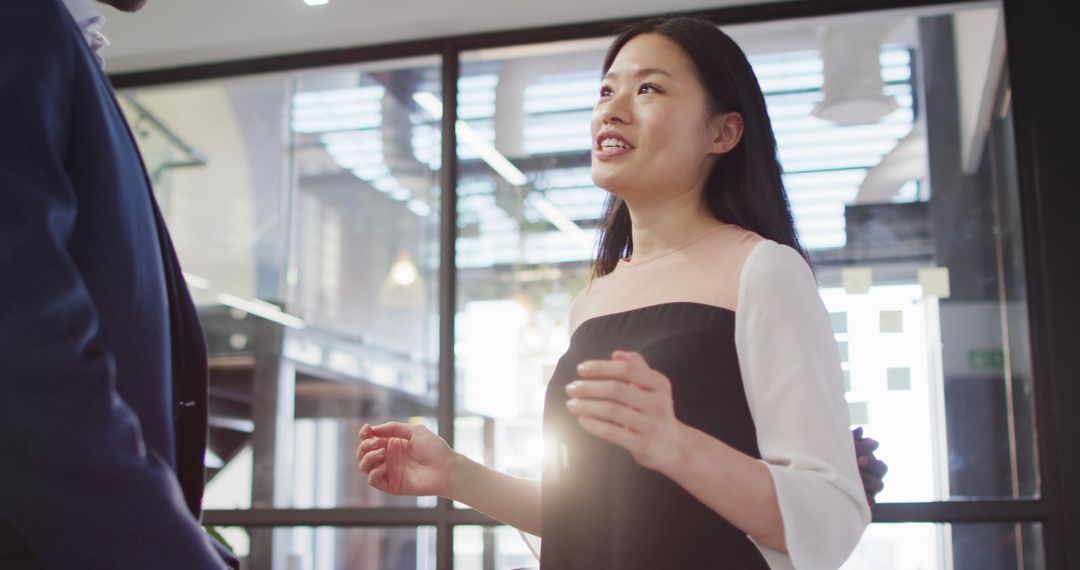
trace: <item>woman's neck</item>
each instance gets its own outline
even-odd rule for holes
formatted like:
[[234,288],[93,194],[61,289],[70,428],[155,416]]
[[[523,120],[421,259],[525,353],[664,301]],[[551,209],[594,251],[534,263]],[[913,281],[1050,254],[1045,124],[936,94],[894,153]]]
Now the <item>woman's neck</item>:
[[700,193],[690,192],[668,199],[648,204],[627,202],[632,224],[633,251],[632,256],[634,261],[643,261],[681,246],[709,231],[724,224],[714,217],[700,198]]

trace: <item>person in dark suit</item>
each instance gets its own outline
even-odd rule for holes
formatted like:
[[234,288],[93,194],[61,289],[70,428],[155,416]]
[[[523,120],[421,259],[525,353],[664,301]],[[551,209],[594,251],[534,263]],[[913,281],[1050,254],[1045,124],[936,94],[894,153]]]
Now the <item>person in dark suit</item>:
[[[8,28],[0,36],[0,569],[220,569],[237,566],[236,560],[207,536],[199,524],[207,433],[207,362],[204,336],[135,143],[91,47],[100,34],[79,24],[61,0],[2,0],[0,18]],[[143,0],[110,0],[106,3],[128,12],[140,8]]]

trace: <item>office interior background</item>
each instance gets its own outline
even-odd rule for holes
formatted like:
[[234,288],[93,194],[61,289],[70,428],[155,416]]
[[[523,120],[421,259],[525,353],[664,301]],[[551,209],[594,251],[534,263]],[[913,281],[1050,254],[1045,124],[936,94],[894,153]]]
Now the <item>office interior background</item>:
[[538,478],[545,448],[540,426],[545,383],[569,341],[566,318],[571,300],[588,280],[604,192],[590,183],[589,122],[603,53],[621,20],[673,10],[704,11],[748,53],[767,98],[797,228],[810,254],[841,353],[851,420],[882,444],[876,454],[890,466],[872,523],[844,570],[1078,569],[1077,449],[1067,436],[1078,424],[1066,404],[1077,404],[1078,376],[1067,365],[1069,342],[1077,340],[1077,229],[1066,216],[1078,184],[1059,125],[1075,116],[1077,39],[1062,35],[1076,9],[1029,2],[842,1],[594,6],[506,6],[480,1],[422,9],[409,3],[370,11],[351,0],[310,6],[302,2],[156,2],[135,16],[109,15],[109,69],[135,133],[203,320],[211,352],[211,423],[206,516],[251,569],[506,570],[539,566],[520,533],[446,500],[387,496],[370,488],[353,461],[359,426],[392,420],[422,422],[477,461],[522,477]]

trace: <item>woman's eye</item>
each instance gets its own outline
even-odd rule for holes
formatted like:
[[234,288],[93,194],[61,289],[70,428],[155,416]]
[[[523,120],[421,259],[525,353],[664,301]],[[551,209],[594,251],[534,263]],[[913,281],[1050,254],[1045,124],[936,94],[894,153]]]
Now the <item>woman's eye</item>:
[[601,87],[599,93],[600,97],[604,97],[609,96],[613,93],[610,87],[603,86],[605,87]]
[[662,90],[658,86],[651,84],[643,84],[639,89],[639,93],[662,93]]

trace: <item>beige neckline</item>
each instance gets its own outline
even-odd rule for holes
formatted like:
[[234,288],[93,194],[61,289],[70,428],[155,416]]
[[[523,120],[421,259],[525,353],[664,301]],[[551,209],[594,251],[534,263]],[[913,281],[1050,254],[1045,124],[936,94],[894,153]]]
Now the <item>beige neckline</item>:
[[625,267],[639,267],[650,262],[664,257],[684,249],[716,233],[720,230],[730,226],[728,224],[722,224],[706,231],[700,235],[691,239],[683,244],[655,255],[642,261],[632,262],[630,258],[620,258],[618,265]]

